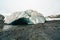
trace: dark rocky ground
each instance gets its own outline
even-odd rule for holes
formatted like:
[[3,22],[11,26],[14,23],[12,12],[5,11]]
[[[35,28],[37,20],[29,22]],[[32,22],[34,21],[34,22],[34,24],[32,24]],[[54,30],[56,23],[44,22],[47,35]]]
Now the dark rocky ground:
[[[17,25],[11,26],[14,28],[9,29],[11,30],[5,31],[1,31],[0,34],[0,40],[60,40],[60,20],[56,21],[53,21],[47,22],[43,24],[30,25]],[[8,26],[8,25],[7,24],[7,26]]]

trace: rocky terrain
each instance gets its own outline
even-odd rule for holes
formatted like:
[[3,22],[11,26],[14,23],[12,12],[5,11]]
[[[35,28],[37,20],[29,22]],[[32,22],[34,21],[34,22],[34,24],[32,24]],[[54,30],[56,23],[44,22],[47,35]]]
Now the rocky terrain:
[[[10,27],[9,26],[13,27],[8,30],[0,32],[0,40],[60,40],[60,20],[57,21],[49,21],[43,24],[30,25],[16,25],[12,26],[14,25],[8,25],[10,26],[6,25],[6,26]],[[4,26],[5,26],[5,25],[4,24]]]
[[[36,15],[37,14],[35,11],[34,12],[33,11],[32,12],[30,10],[29,11],[27,10],[27,11],[24,11],[24,13],[21,13],[21,14],[24,14],[24,17],[26,17],[29,16],[30,19],[30,15],[27,15],[27,16],[25,15],[25,12],[28,12],[26,14],[28,13],[28,14],[31,14],[32,17],[31,18],[36,22],[36,24],[33,25],[33,24],[30,24],[30,25],[23,25],[23,22],[22,25],[6,25],[6,24],[4,24],[4,16],[0,15],[0,40],[60,40],[60,19],[59,20],[57,19],[56,21],[55,19],[49,21],[45,20],[44,16],[40,14],[40,15],[38,14],[38,15]],[[11,22],[12,21],[12,19],[14,20],[18,18],[19,19],[21,15],[20,15],[20,12],[17,13],[17,16],[16,13],[14,14],[6,20],[5,20],[5,22]],[[21,19],[19,20],[19,23],[22,22],[20,20],[23,20]],[[37,16],[35,20],[35,16]],[[32,14],[36,13],[35,15]],[[34,19],[33,19],[33,16],[34,16]],[[26,18],[23,21],[25,21]],[[14,21],[14,22],[17,22],[17,21]],[[11,21],[9,19],[11,19]],[[38,21],[36,19],[38,19]],[[41,19],[43,19],[41,20]],[[37,22],[39,22],[37,23]],[[31,12],[31,13],[30,13]],[[19,16],[18,16],[19,15]],[[39,15],[39,16],[38,15]],[[11,17],[12,17],[12,18]],[[43,22],[43,23],[42,22]]]

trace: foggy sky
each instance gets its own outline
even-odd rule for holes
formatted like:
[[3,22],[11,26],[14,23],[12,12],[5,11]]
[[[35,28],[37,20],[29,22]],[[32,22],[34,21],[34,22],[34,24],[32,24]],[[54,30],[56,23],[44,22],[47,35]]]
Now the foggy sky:
[[0,0],[0,14],[7,15],[14,13],[12,12],[20,11],[24,11],[30,9],[37,11],[41,13],[45,16],[51,15],[60,14],[60,0]]

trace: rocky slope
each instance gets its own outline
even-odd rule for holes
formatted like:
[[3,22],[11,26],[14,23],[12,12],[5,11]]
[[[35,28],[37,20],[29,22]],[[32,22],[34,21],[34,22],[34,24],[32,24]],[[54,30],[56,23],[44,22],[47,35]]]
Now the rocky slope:
[[[50,21],[43,24],[30,25],[14,25],[16,26],[10,25],[11,27],[13,27],[8,30],[0,32],[0,40],[60,40],[60,20],[58,21]],[[10,26],[8,26],[8,27],[9,27]]]
[[56,15],[47,16],[50,18],[60,18],[60,14]]

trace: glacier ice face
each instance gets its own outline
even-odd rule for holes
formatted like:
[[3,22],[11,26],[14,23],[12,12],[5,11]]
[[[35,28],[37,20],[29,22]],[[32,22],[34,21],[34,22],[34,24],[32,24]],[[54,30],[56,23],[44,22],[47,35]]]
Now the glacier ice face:
[[[7,19],[5,20],[5,23],[8,23],[9,24],[13,22],[14,23],[16,21],[18,22],[17,20],[19,20],[20,21],[20,23],[23,22],[20,20],[18,19],[25,18],[25,19],[22,20],[27,22],[27,24],[37,24],[37,23],[44,23],[45,22],[45,19],[44,16],[36,11],[33,11],[33,10],[26,10],[26,11],[22,11],[22,12],[16,12],[12,14],[11,16],[8,17]],[[27,19],[29,19],[27,20]],[[25,19],[26,19],[26,20]],[[27,22],[28,21],[28,22]]]

